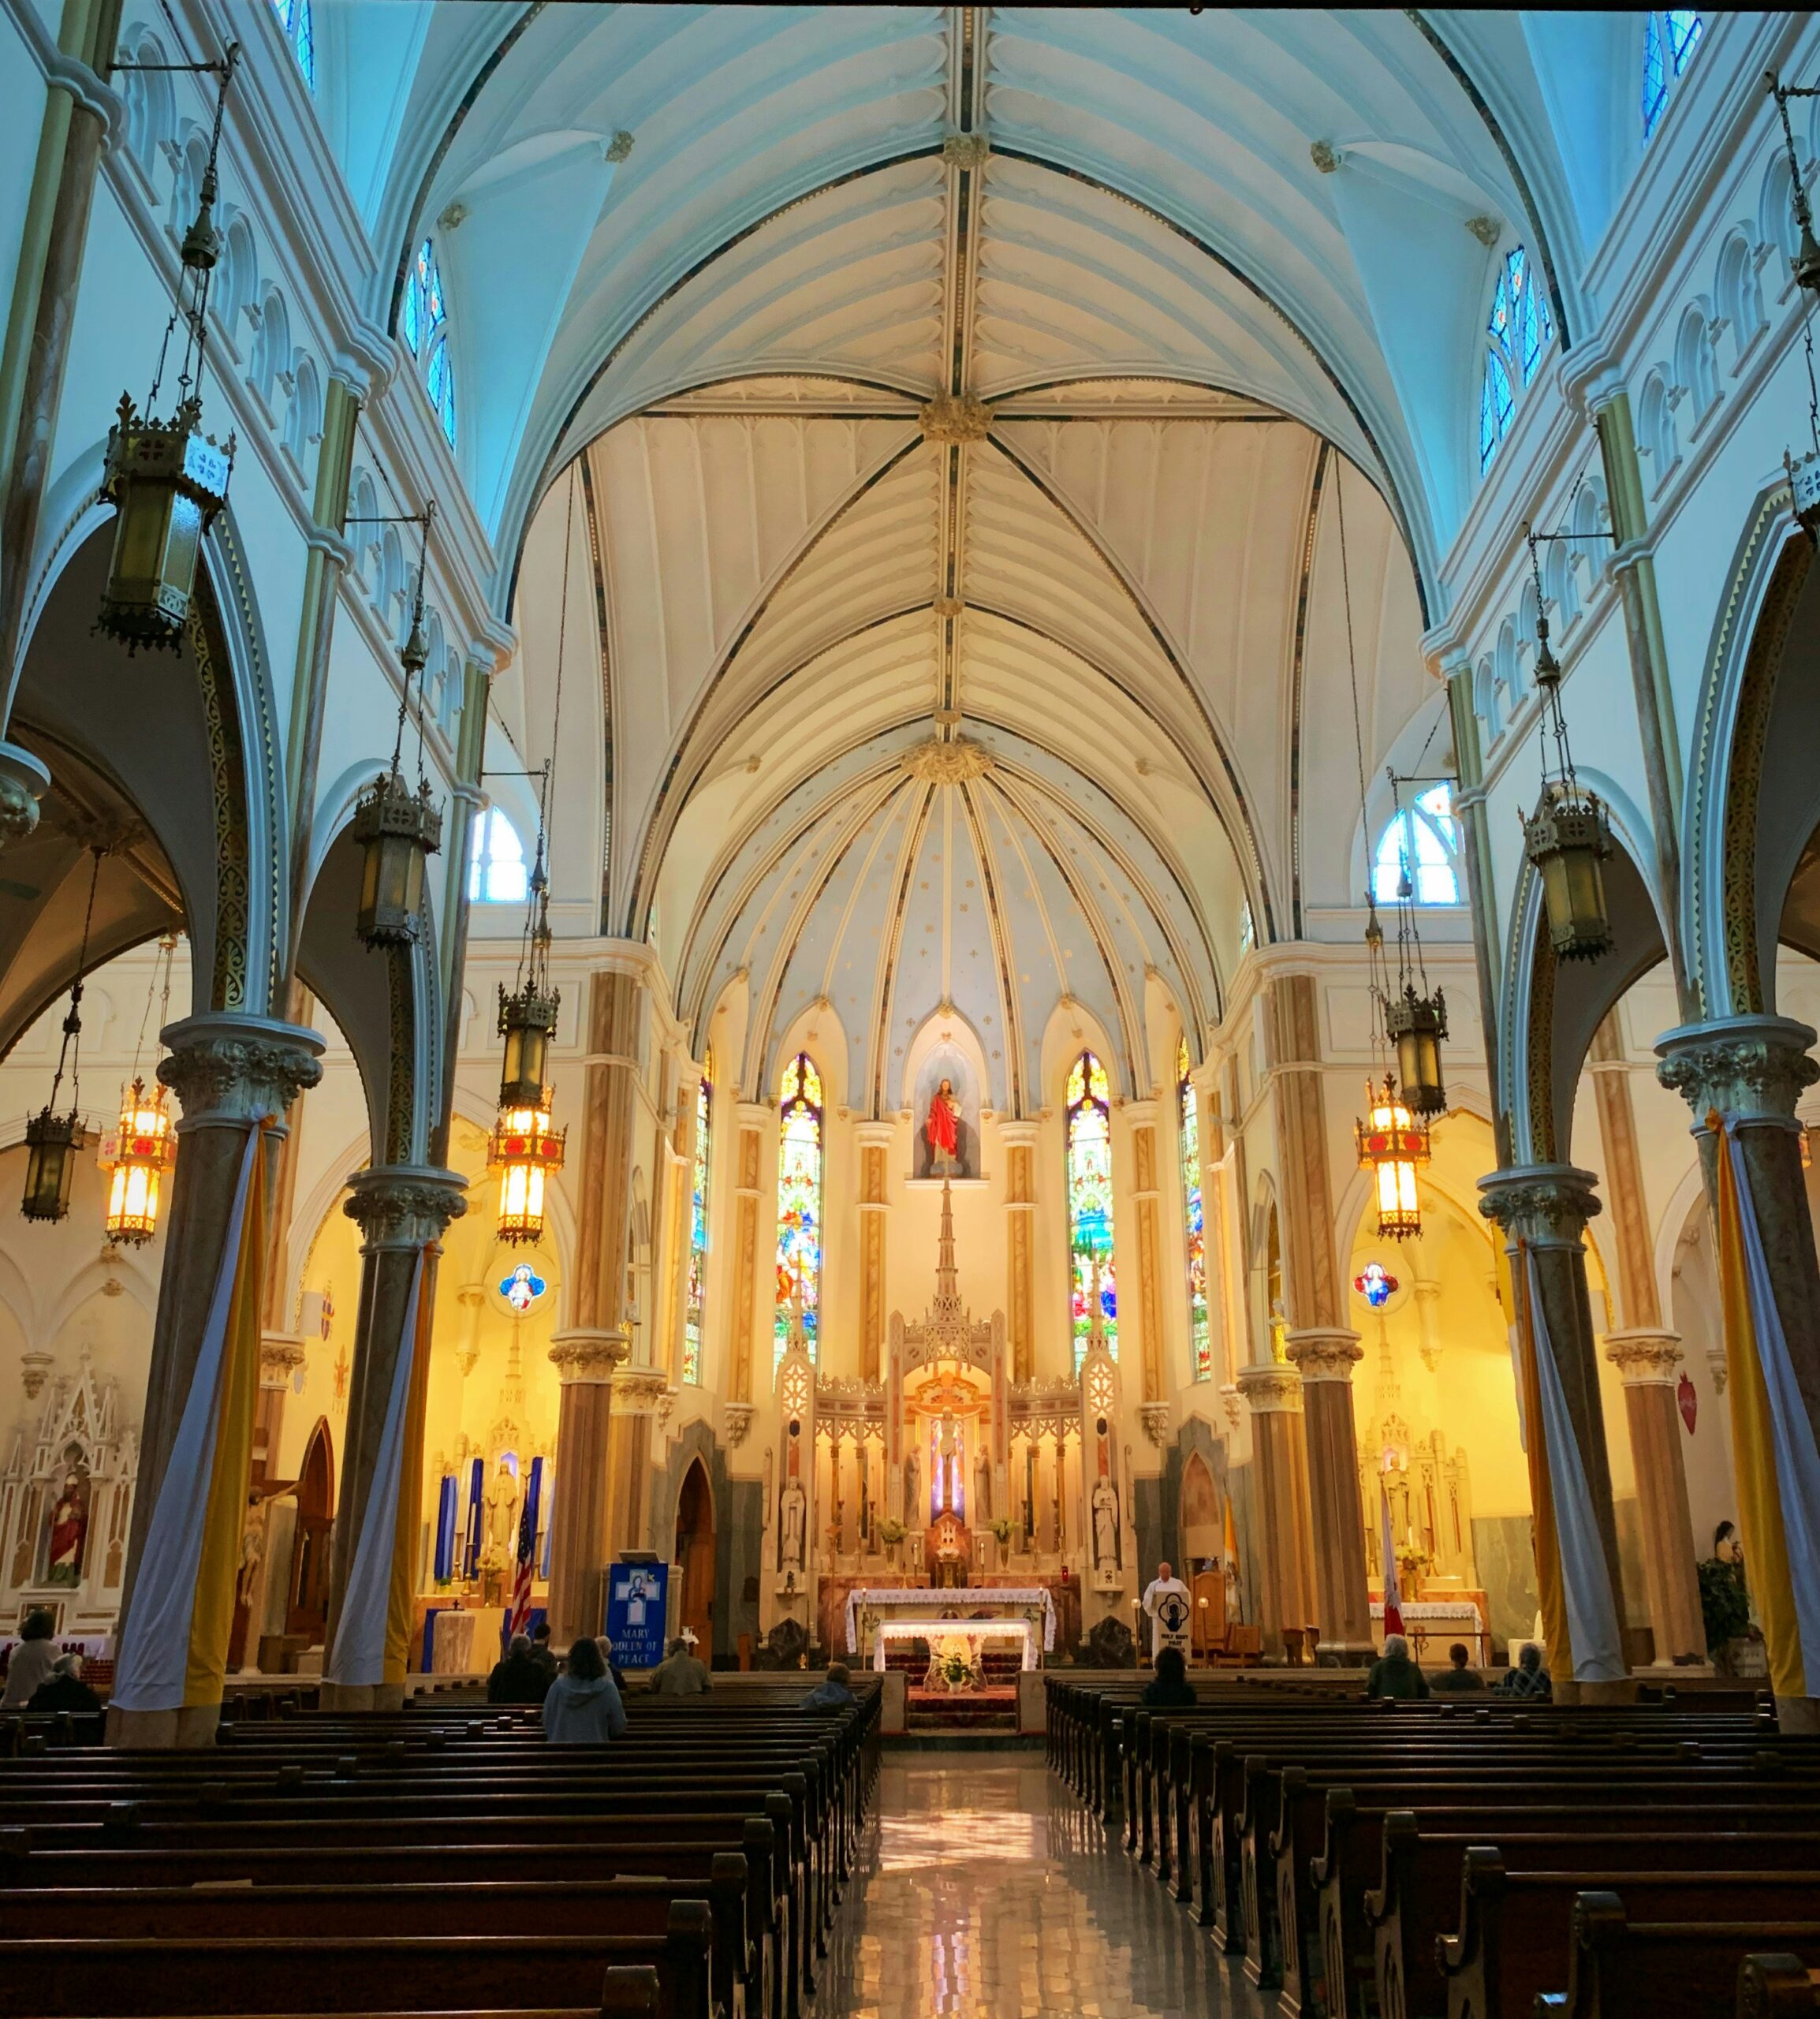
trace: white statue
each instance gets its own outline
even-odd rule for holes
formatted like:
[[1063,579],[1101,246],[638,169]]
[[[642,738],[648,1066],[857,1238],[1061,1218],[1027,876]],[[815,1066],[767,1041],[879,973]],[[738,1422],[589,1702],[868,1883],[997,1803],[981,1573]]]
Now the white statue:
[[780,1568],[800,1568],[803,1566],[806,1518],[806,1497],[800,1483],[793,1478],[787,1481],[781,1496],[781,1521]]
[[976,1461],[974,1505],[972,1512],[972,1523],[976,1526],[988,1522],[993,1514],[991,1485],[992,1468],[990,1452],[983,1443]]
[[1091,1501],[1096,1568],[1110,1570],[1117,1568],[1118,1502],[1116,1491],[1108,1480],[1102,1478],[1095,1487]]
[[517,1483],[509,1467],[502,1462],[498,1468],[492,1490],[487,1496],[487,1542],[502,1562],[513,1556],[516,1543]]

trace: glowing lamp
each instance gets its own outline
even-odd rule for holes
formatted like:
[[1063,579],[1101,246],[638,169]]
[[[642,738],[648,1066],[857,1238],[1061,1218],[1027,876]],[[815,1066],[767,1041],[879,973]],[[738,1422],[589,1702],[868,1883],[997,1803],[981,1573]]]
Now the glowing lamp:
[[1381,1088],[1367,1083],[1368,1116],[1355,1125],[1360,1166],[1374,1173],[1380,1237],[1400,1240],[1421,1233],[1421,1216],[1416,1175],[1418,1166],[1429,1161],[1430,1148],[1427,1129],[1397,1096],[1395,1077],[1387,1073]]
[[427,857],[439,850],[442,815],[432,802],[427,780],[414,793],[394,765],[390,774],[379,775],[358,801],[349,831],[364,851],[356,931],[368,948],[410,942],[416,937],[422,901]]
[[170,1167],[175,1145],[163,1087],[159,1086],[148,1094],[142,1078],[136,1078],[123,1098],[106,1218],[106,1230],[110,1239],[137,1245],[149,1241],[156,1233],[164,1174]]
[[1525,854],[1542,878],[1551,943],[1558,960],[1594,959],[1608,951],[1613,943],[1601,864],[1612,853],[1612,840],[1605,810],[1595,794],[1576,791],[1557,782],[1546,787],[1535,815],[1524,821]]
[[82,1132],[76,1110],[58,1116],[49,1106],[27,1121],[25,1133],[28,1159],[21,1212],[27,1219],[57,1222],[67,1216],[76,1150],[81,1143]]
[[563,1167],[567,1129],[553,1130],[548,1095],[544,1092],[535,1106],[502,1108],[490,1148],[490,1160],[501,1174],[497,1226],[500,1238],[514,1245],[538,1241],[544,1230],[546,1177]]
[[1412,982],[1406,982],[1400,995],[1390,996],[1385,1004],[1386,1032],[1397,1049],[1398,1074],[1402,1084],[1404,1104],[1416,1115],[1428,1116],[1444,1112],[1447,1105],[1439,1046],[1448,1034],[1444,995],[1438,987],[1430,998],[1419,995]]
[[535,974],[521,989],[510,994],[500,987],[498,1030],[505,1042],[499,1100],[502,1110],[537,1107],[546,1104],[547,1049],[556,1025],[560,1001],[559,991],[542,987]]
[[234,447],[232,437],[225,450],[200,431],[200,401],[192,398],[181,402],[167,423],[139,415],[131,397],[123,393],[108,440],[102,497],[117,509],[114,545],[97,625],[135,652],[140,646],[174,650],[180,645],[188,614],[203,536],[225,503]]

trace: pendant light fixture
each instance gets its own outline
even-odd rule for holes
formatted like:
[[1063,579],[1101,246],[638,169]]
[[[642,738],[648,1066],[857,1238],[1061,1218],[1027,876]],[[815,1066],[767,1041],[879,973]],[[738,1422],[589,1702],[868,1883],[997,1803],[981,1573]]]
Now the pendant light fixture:
[[1538,655],[1534,674],[1544,709],[1538,741],[1542,755],[1542,786],[1535,814],[1524,819],[1525,855],[1542,879],[1552,947],[1558,960],[1591,960],[1603,955],[1613,943],[1601,867],[1613,846],[1606,809],[1597,795],[1581,787],[1573,767],[1560,695],[1561,668],[1550,650],[1537,554],[1538,536],[1526,525],[1537,606]]
[[[109,1240],[137,1246],[151,1240],[157,1230],[163,1181],[174,1158],[175,1140],[166,1089],[155,1073],[149,1091],[138,1067],[154,995],[161,977],[155,968],[134,1055],[132,1080],[123,1089],[105,1224]],[[171,972],[177,935],[165,934],[159,942],[162,970],[158,1029],[162,1032],[167,1021]]]
[[[225,447],[201,431],[201,413],[209,290],[223,243],[213,218],[218,193],[218,164],[225,107],[240,51],[235,43],[219,63],[164,65],[121,64],[114,69],[209,73],[219,79],[214,122],[195,215],[182,241],[178,286],[144,412],[123,391],[106,448],[102,498],[117,509],[114,545],[96,625],[135,652],[140,647],[177,649],[188,621],[203,538],[226,502],[236,446],[231,433]],[[177,399],[167,419],[159,419],[157,408],[171,345],[181,323],[183,332]]]
[[544,1230],[546,1180],[564,1166],[567,1130],[554,1129],[551,1091],[548,1084],[548,1050],[558,1021],[561,995],[550,982],[549,968],[552,939],[548,917],[547,843],[555,754],[560,748],[560,719],[569,590],[576,477],[572,467],[565,531],[564,559],[550,757],[542,768],[535,855],[528,885],[525,927],[514,990],[500,989],[498,1030],[505,1042],[498,1118],[490,1159],[500,1174],[497,1228],[501,1239],[514,1245],[537,1241]]
[[1800,161],[1788,110],[1788,99],[1816,96],[1815,88],[1785,86],[1773,69],[1766,74],[1766,88],[1777,104],[1791,182],[1791,202],[1798,233],[1798,245],[1790,263],[1793,278],[1807,297],[1803,326],[1804,355],[1810,391],[1808,450],[1798,459],[1788,448],[1783,455],[1796,517],[1812,543],[1820,546],[1820,382],[1816,381],[1811,318],[1815,297],[1820,296],[1820,241],[1816,240],[1811,202],[1801,175]]
[[[432,797],[423,759],[422,677],[428,659],[423,626],[427,540],[436,507],[432,499],[420,518],[420,558],[410,631],[400,655],[404,676],[391,764],[360,797],[349,830],[364,852],[356,934],[369,949],[410,944],[420,929],[427,859],[439,851],[442,817]],[[417,679],[419,715],[418,785],[414,791],[401,772],[401,748],[413,678]]]
[[1393,770],[1387,772],[1392,788],[1394,829],[1398,837],[1400,860],[1397,890],[1398,969],[1395,988],[1385,997],[1384,1012],[1386,1039],[1395,1049],[1404,1101],[1415,1114],[1426,1117],[1445,1112],[1447,1104],[1440,1047],[1448,1034],[1444,991],[1438,987],[1429,989],[1415,911],[1415,891],[1410,845],[1415,812],[1405,816],[1400,804],[1399,780]]
[[[21,1213],[29,1220],[58,1222],[67,1216],[76,1154],[85,1144],[79,1101],[80,1013],[87,956],[102,849],[91,847],[91,878],[69,1006],[62,1023],[62,1043],[50,1095],[43,1110],[27,1121],[25,1135],[28,1159]],[[71,1105],[66,1114],[56,1111],[65,1067],[71,1073]]]

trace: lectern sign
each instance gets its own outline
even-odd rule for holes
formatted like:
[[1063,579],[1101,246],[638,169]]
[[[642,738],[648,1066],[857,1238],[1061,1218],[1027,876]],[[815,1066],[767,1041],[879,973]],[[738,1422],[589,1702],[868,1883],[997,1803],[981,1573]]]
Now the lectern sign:
[[616,1563],[610,1574],[606,1632],[614,1645],[614,1660],[624,1670],[655,1668],[663,1659],[669,1566],[661,1562],[632,1563]]

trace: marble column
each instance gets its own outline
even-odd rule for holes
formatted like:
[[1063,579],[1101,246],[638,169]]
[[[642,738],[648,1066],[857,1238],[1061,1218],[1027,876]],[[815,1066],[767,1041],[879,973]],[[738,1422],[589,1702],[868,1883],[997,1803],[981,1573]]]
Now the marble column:
[[[103,80],[118,44],[123,0],[64,0],[31,186],[26,198],[0,364],[0,731],[6,726],[18,678],[31,567],[36,551],[73,330],[95,185],[102,156],[123,115],[121,100]],[[31,832],[48,776],[39,762],[19,747],[0,741],[0,845]]]
[[1606,1356],[1622,1375],[1642,1528],[1644,1577],[1658,1663],[1706,1655],[1674,1369],[1681,1358],[1677,1335],[1663,1329],[1652,1257],[1642,1163],[1637,1141],[1629,1066],[1615,1011],[1604,1019],[1594,1036],[1588,1062],[1594,1083],[1617,1249],[1620,1329],[1607,1335]]
[[428,1377],[430,1327],[440,1241],[449,1222],[465,1212],[464,1181],[455,1172],[432,1166],[372,1166],[356,1174],[343,1210],[362,1230],[362,1278],[330,1563],[330,1586],[322,1700],[324,1708],[348,1711],[401,1708],[421,1494],[424,1399]]
[[[1571,1693],[1564,1700],[1593,1700],[1627,1694],[1630,1688],[1616,1674],[1592,1673],[1602,1665],[1591,1636],[1608,1629],[1617,1651],[1603,1666],[1625,1667],[1621,1644],[1624,1604],[1583,1241],[1585,1223],[1601,1209],[1592,1174],[1572,1166],[1552,1164],[1509,1168],[1480,1180],[1481,1211],[1503,1230],[1520,1301],[1531,1296],[1524,1256],[1532,1259],[1538,1381],[1551,1382],[1561,1403],[1560,1438],[1544,1435],[1545,1424],[1525,1421],[1533,1506],[1557,1509],[1561,1598],[1567,1618],[1579,1622],[1572,1674],[1565,1673],[1553,1649],[1549,1655],[1558,1689]],[[1576,1522],[1586,1529],[1583,1548],[1570,1546]],[[1549,1612],[1548,1578],[1544,1575],[1544,1618]],[[1545,1345],[1552,1365],[1542,1364]],[[1563,1629],[1551,1622],[1551,1636]]]
[[1352,1383],[1353,1367],[1363,1357],[1356,1333],[1344,1328],[1290,1331],[1286,1345],[1289,1360],[1300,1372],[1308,1478],[1315,1614],[1321,1629],[1316,1657],[1325,1665],[1352,1666],[1367,1665],[1376,1652],[1370,1607]]
[[1035,1157],[1039,1125],[1032,1121],[1009,1121],[1000,1123],[999,1133],[1006,1160],[1005,1199],[1007,1217],[1007,1338],[1014,1381],[1028,1381],[1034,1373],[1034,1261],[1035,1237]]
[[1132,1205],[1135,1210],[1138,1265],[1137,1296],[1125,1306],[1138,1317],[1143,1404],[1153,1405],[1164,1398],[1163,1322],[1161,1296],[1161,1238],[1155,1102],[1127,1102],[1124,1112],[1130,1132]]
[[1311,1513],[1307,1445],[1303,1431],[1303,1378],[1296,1368],[1273,1361],[1242,1368],[1237,1385],[1250,1411],[1257,1485],[1254,1504],[1257,1532],[1252,1538],[1260,1566],[1259,1612],[1266,1651],[1281,1654],[1285,1626],[1304,1629],[1314,1618],[1315,1592],[1310,1543]]
[[[1731,1122],[1748,1195],[1738,1208],[1751,1215],[1782,1338],[1780,1345],[1757,1338],[1754,1364],[1744,1364],[1751,1343],[1727,1333],[1728,1387],[1743,1543],[1768,1647],[1783,1729],[1820,1730],[1820,1677],[1807,1669],[1799,1696],[1786,1689],[1788,1678],[1803,1671],[1800,1633],[1787,1573],[1775,1574],[1773,1560],[1807,1555],[1815,1515],[1798,1482],[1820,1462],[1820,1271],[1800,1151],[1796,1103],[1820,1074],[1811,1053],[1815,1031],[1789,1018],[1751,1014],[1669,1030],[1656,1041],[1660,1080],[1688,1099],[1711,1196],[1722,1146],[1710,1121],[1720,1116]],[[1747,1439],[1743,1381],[1766,1409],[1773,1377],[1781,1442],[1773,1482],[1763,1478],[1762,1449]],[[1770,1507],[1781,1510],[1781,1534],[1772,1540],[1751,1534],[1770,1525]]]
[[885,1353],[887,1239],[889,1207],[887,1196],[888,1158],[897,1132],[889,1122],[862,1122],[855,1126],[855,1140],[860,1162],[860,1221],[861,1280],[860,1306],[860,1372],[863,1379],[875,1382],[882,1379]]
[[627,1359],[630,1349],[629,1330],[623,1323],[613,1328],[577,1327],[557,1334],[549,1353],[561,1383],[550,1529],[550,1573],[547,1605],[553,1641],[562,1650],[575,1638],[602,1631],[605,1616],[605,1578],[611,1559],[609,1457],[611,1430],[611,1386],[614,1372]]
[[[293,1099],[320,1079],[323,1040],[317,1032],[243,1013],[205,1013],[170,1025],[160,1035],[168,1050],[158,1077],[174,1092],[182,1108],[147,1384],[121,1614],[122,1638],[131,1628],[140,1570],[155,1519],[162,1536],[170,1532],[175,1503],[195,1494],[195,1476],[170,1476],[171,1457],[196,1380],[199,1359],[223,1269],[238,1182],[250,1130],[267,1122],[274,1144]],[[257,1405],[258,1371],[223,1363],[211,1390],[244,1412],[244,1422],[221,1416],[207,1463],[233,1466],[239,1476],[211,1480],[207,1518],[210,1529],[232,1522],[232,1546],[226,1551],[205,1546],[188,1634],[189,1673],[163,1701],[110,1714],[110,1743],[163,1748],[212,1744],[219,1711]]]
[[773,1280],[768,1265],[770,1232],[762,1222],[765,1131],[775,1125],[772,1110],[763,1103],[739,1103],[735,1110],[737,1131],[735,1160],[733,1358],[729,1384],[730,1404],[750,1412],[759,1386],[767,1395],[772,1385],[768,1322],[760,1332],[761,1309],[768,1320],[772,1299],[761,1297],[761,1288]]
[[612,1386],[609,1441],[608,1563],[628,1551],[655,1548],[664,1562],[670,1561],[673,1537],[651,1535],[651,1478],[659,1435],[673,1405],[674,1394],[661,1368],[628,1364],[619,1368]]

